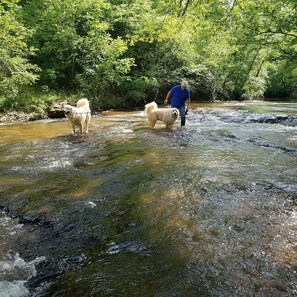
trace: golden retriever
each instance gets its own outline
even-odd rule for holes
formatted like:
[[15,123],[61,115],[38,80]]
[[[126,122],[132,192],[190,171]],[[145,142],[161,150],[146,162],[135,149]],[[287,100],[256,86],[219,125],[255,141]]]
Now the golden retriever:
[[149,125],[149,128],[153,128],[158,120],[159,120],[165,123],[167,129],[172,129],[173,125],[177,119],[179,115],[179,112],[177,108],[158,108],[158,106],[154,101],[145,105],[145,111]]
[[82,136],[83,132],[88,133],[89,124],[91,119],[91,112],[88,99],[84,98],[77,101],[76,107],[69,105],[68,104],[64,105],[64,113],[71,123],[73,130],[73,134],[77,133],[76,132],[75,127],[79,127],[79,132]]

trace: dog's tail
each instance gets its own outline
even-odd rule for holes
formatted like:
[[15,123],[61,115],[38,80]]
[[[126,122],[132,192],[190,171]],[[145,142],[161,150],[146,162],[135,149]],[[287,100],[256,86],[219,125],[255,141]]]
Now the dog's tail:
[[145,113],[148,114],[152,112],[153,110],[158,109],[158,107],[155,101],[152,102],[145,105]]
[[81,107],[85,107],[89,108],[89,103],[88,99],[84,98],[79,100],[78,101],[76,105],[77,108]]

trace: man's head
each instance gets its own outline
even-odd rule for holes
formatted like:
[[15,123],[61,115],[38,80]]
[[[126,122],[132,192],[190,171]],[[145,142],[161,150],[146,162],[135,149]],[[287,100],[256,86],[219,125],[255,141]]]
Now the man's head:
[[181,89],[184,90],[188,87],[188,85],[187,81],[183,80],[181,83]]

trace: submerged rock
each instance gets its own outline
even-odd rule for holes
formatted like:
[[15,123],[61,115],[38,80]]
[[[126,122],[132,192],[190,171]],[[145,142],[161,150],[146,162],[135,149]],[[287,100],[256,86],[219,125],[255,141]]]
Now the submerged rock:
[[124,242],[119,244],[115,244],[113,243],[108,250],[107,253],[109,255],[120,254],[118,253],[126,252],[139,253],[148,252],[148,249],[143,243],[135,241],[127,241],[129,242]]

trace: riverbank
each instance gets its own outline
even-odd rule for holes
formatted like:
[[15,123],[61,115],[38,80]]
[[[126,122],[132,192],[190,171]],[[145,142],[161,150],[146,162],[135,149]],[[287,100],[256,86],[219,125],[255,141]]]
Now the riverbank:
[[2,113],[0,115],[0,123],[17,123],[26,122],[44,119],[46,119],[49,117],[46,115],[42,115],[35,113],[29,113],[13,111],[12,112]]
[[[35,112],[13,111],[5,112],[0,114],[0,124],[7,123],[7,124],[14,123],[22,123],[34,121],[39,120],[65,118],[62,108],[61,104],[67,101],[60,101],[62,102],[57,102],[51,106],[48,110],[44,110],[41,112]],[[272,102],[280,102],[278,101],[292,103],[297,102],[297,99],[284,99],[280,100],[274,99],[267,99],[262,101],[274,103]],[[141,110],[141,107],[136,107],[132,108],[118,108],[114,110],[121,111],[136,110]],[[207,104],[223,103],[227,101],[199,101]],[[92,112],[93,115],[98,114],[105,111],[113,110],[114,109],[105,109],[107,110],[93,111]],[[245,102],[253,102],[253,100],[249,100]],[[192,103],[198,103],[198,101]],[[233,100],[228,102],[234,102]],[[239,103],[244,101],[238,101]]]

